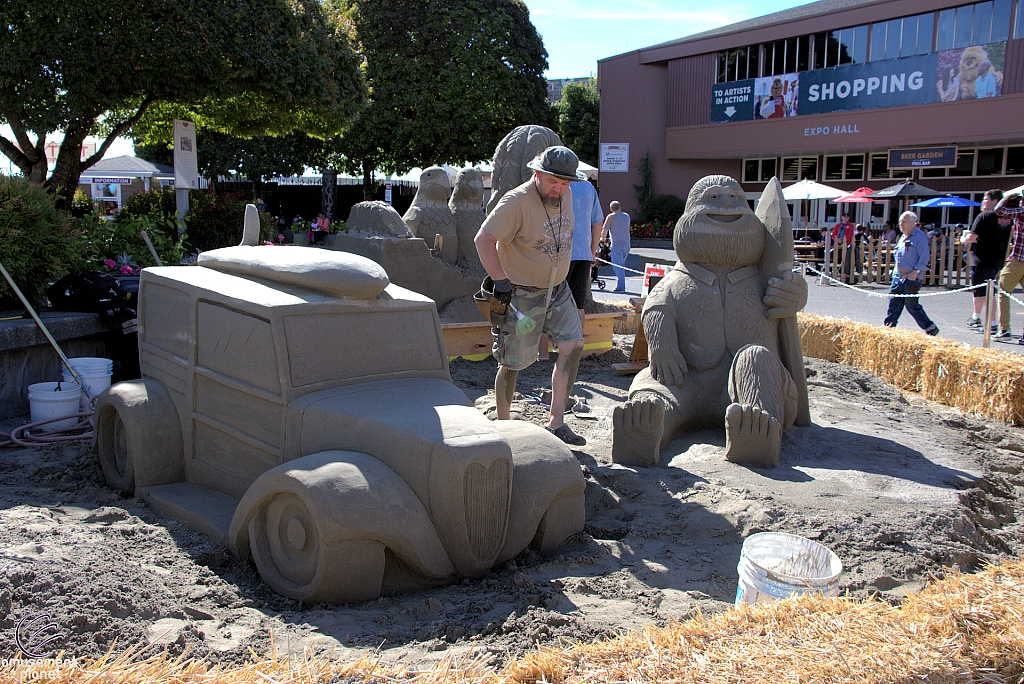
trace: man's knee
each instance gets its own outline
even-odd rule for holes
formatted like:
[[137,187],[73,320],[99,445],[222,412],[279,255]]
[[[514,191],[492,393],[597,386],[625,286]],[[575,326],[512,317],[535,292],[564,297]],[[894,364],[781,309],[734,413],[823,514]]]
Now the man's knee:
[[558,346],[560,353],[570,354],[575,351],[582,351],[584,344],[584,339],[579,339],[563,342],[559,342]]

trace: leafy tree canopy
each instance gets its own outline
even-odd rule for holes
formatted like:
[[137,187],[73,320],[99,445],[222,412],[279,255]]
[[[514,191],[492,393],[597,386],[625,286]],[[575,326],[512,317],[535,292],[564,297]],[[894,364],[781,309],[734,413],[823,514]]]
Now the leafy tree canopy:
[[[285,176],[302,174],[306,166],[317,166],[324,154],[324,140],[296,131],[280,136],[259,136],[251,138],[244,138],[200,128],[197,131],[197,146],[199,170],[202,176],[211,179],[237,172],[258,184],[263,177],[280,175]],[[146,144],[137,139],[136,144],[136,154],[151,161],[168,165],[173,164],[173,151],[169,144],[161,142]]]
[[546,102],[546,82],[542,75],[547,66],[547,53],[522,0],[354,0],[353,16],[370,92],[370,100],[341,139],[335,164],[352,173],[362,170],[365,178],[373,168],[398,173],[435,164],[471,162],[489,158],[498,142],[511,129],[522,124],[554,125],[551,109]]
[[558,112],[558,132],[562,142],[576,153],[580,160],[597,167],[599,159],[599,118],[600,102],[594,79],[590,79],[585,83],[569,83],[562,88],[562,98],[556,105]]
[[[243,135],[287,132],[298,128],[326,136],[342,130],[365,96],[358,60],[349,43],[347,9],[336,2],[312,0],[196,0],[192,2],[149,0],[115,3],[104,0],[5,0],[0,6],[0,121],[12,126],[14,141],[0,137],[0,149],[31,181],[44,182],[70,201],[82,169],[101,159],[115,138],[130,131],[154,105],[167,104],[148,125],[151,132],[170,116],[202,112],[205,122],[216,121],[215,129]],[[54,172],[47,181],[44,150],[47,136],[56,131],[65,133]],[[89,133],[106,136],[95,155],[80,162],[80,145]]]

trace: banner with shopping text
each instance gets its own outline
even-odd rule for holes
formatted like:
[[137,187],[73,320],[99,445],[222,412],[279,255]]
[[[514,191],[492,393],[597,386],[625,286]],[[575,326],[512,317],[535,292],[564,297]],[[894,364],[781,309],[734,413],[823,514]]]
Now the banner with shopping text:
[[996,42],[915,56],[839,66],[803,72],[714,84],[712,88],[711,123],[776,118],[924,104],[1001,96],[1006,42]]

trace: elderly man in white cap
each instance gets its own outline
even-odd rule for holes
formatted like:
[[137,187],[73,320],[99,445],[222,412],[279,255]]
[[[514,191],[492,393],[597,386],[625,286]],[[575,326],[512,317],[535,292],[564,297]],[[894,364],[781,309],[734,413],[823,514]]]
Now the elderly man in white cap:
[[503,324],[494,328],[493,355],[499,364],[495,386],[498,419],[509,420],[518,372],[536,361],[540,335],[544,334],[557,346],[559,353],[552,374],[552,398],[547,428],[568,445],[579,446],[587,442],[563,422],[570,378],[575,378],[583,346],[581,319],[566,280],[572,251],[573,219],[571,183],[586,178],[578,169],[578,157],[567,147],[553,146],[526,165],[535,172],[530,180],[505,194],[485,220],[475,238],[475,244],[482,264],[493,281],[495,299],[532,318],[535,324],[528,332],[521,324],[517,333],[516,316],[509,314]]

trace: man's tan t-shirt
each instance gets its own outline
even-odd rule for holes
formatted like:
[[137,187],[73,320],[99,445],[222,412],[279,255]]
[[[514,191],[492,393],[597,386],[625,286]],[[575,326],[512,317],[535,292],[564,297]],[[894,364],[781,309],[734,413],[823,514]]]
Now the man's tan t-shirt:
[[497,240],[497,250],[500,263],[512,284],[547,288],[552,266],[556,266],[555,284],[564,280],[568,272],[572,249],[573,219],[571,189],[567,189],[561,200],[560,207],[545,207],[532,179],[505,194],[482,224],[482,228]]

